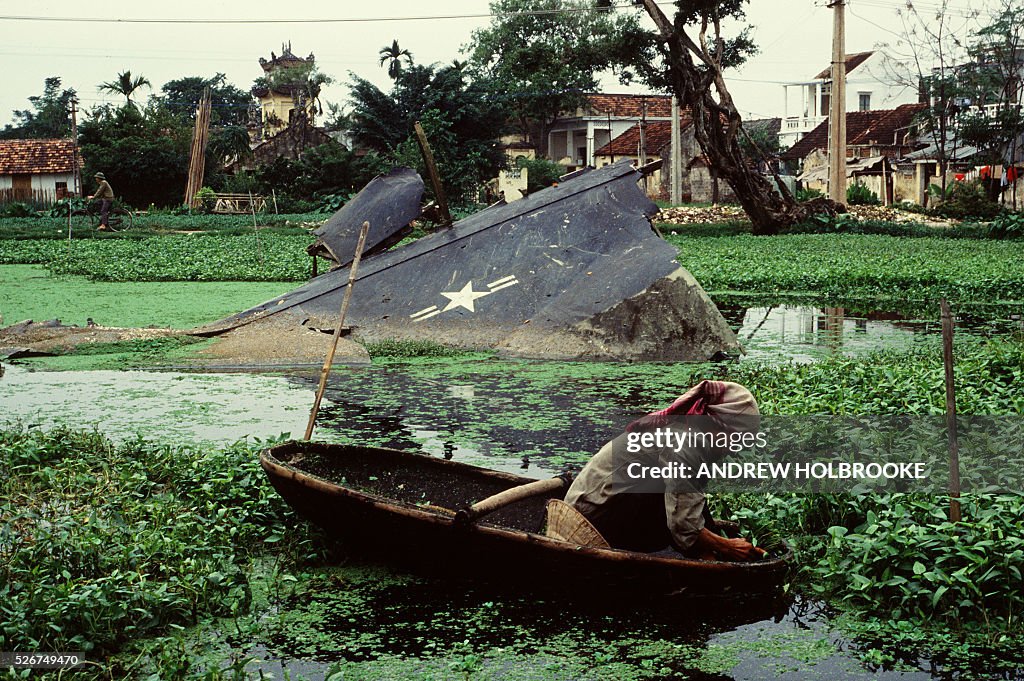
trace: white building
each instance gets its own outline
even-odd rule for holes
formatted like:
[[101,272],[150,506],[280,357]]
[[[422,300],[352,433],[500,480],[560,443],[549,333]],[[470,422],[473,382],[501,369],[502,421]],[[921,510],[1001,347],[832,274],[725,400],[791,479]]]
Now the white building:
[[[846,55],[846,112],[894,109],[903,104],[917,103],[920,95],[912,88],[885,82],[883,65],[884,53],[871,51]],[[831,67],[826,67],[811,80],[784,84],[784,114],[779,139],[783,148],[789,147],[815,128],[827,118],[830,105],[831,79]]]
[[662,95],[601,94],[586,94],[587,103],[571,115],[564,115],[550,128],[547,141],[547,158],[566,167],[567,172],[589,165],[594,165],[594,152],[621,135],[641,121],[671,121],[671,97]]

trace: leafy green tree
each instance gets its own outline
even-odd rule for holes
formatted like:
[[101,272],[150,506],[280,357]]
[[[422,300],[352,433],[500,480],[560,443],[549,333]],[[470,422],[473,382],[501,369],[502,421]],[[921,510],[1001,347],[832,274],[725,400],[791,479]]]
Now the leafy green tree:
[[414,123],[419,120],[428,136],[442,181],[453,203],[471,200],[477,187],[495,176],[507,161],[498,141],[504,126],[506,112],[503,103],[493,98],[489,82],[476,80],[470,81],[462,70],[451,66],[440,67],[412,65],[399,74],[390,93],[386,93],[367,81],[354,75],[350,89],[352,106],[350,134],[357,143],[376,151],[389,160],[425,170],[414,136]]
[[552,161],[541,158],[528,159],[523,157],[516,159],[516,167],[527,169],[527,193],[531,193],[550,186],[555,183],[564,172],[564,167]]
[[268,194],[273,190],[279,195],[304,201],[313,201],[330,194],[355,193],[375,176],[387,168],[385,161],[377,154],[358,155],[333,142],[310,149],[298,160],[280,158],[253,171],[255,190]]
[[327,107],[326,118],[322,126],[326,130],[330,132],[348,131],[352,124],[351,116],[349,112],[345,111],[342,105],[332,102],[328,102]]
[[470,44],[464,48],[471,68],[478,74],[486,76],[494,85],[495,94],[516,120],[521,133],[527,134],[539,145],[545,145],[548,131],[563,113],[574,111],[585,102],[585,93],[597,90],[599,73],[611,69],[619,69],[622,82],[630,81],[634,72],[624,65],[651,56],[652,37],[640,29],[635,12],[619,15],[595,7],[592,0],[494,0],[489,4],[493,18],[489,27],[474,31]]
[[211,111],[211,126],[224,125],[243,126],[247,123],[249,108],[253,101],[250,94],[227,82],[225,74],[218,73],[209,78],[191,76],[169,81],[161,87],[162,95],[151,98],[172,112],[194,120],[196,108],[206,87],[210,89]]
[[131,97],[138,90],[143,87],[153,87],[148,78],[141,76],[133,77],[130,70],[118,73],[116,80],[101,83],[96,87],[99,91],[122,95],[126,98],[126,106],[133,104]]
[[71,136],[71,103],[75,96],[75,89],[62,89],[60,77],[52,76],[45,79],[43,95],[28,97],[32,108],[13,111],[14,125],[7,124],[0,134],[0,138],[62,138]]
[[400,48],[397,40],[393,40],[392,45],[381,48],[379,52],[380,64],[382,67],[387,61],[388,65],[388,75],[393,80],[397,79],[403,68],[402,64],[403,58],[410,67],[413,63],[413,55],[409,50]]
[[[193,128],[180,118],[158,107],[147,107],[144,111],[132,106],[115,107],[107,105],[93,109],[79,127],[79,144],[85,163],[84,178],[91,178],[96,171],[103,171],[120,199],[134,206],[169,206],[181,204],[186,183]],[[86,186],[87,194],[92,189]]]

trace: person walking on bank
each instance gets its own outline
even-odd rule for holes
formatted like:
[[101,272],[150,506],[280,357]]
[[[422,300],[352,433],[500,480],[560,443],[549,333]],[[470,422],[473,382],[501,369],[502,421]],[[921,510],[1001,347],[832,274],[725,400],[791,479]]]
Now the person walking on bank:
[[112,231],[108,223],[109,212],[113,202],[114,196],[113,190],[102,172],[97,172],[94,177],[97,182],[97,187],[96,192],[88,197],[89,200],[96,199],[101,200],[100,215],[100,223],[97,231]]

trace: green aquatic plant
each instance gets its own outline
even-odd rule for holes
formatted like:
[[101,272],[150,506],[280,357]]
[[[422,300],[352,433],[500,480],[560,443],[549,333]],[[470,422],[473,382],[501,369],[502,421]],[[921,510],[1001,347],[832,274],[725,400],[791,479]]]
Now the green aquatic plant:
[[235,613],[251,598],[245,566],[270,538],[287,536],[301,543],[304,535],[286,531],[290,512],[262,476],[252,444],[241,443],[221,450],[155,445],[138,439],[116,446],[97,432],[57,429],[47,433],[26,430],[0,431],[0,466],[6,473],[0,484],[0,516],[4,521],[0,537],[0,625],[4,646],[17,650],[84,650],[93,658],[115,651],[135,639],[164,632],[203,617]]

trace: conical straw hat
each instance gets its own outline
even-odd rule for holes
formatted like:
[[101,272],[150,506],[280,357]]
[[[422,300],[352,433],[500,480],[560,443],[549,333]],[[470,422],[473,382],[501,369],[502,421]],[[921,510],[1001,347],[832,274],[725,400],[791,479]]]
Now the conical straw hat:
[[546,536],[585,547],[610,548],[608,543],[597,530],[582,514],[569,504],[561,500],[552,499],[547,502],[547,517]]

